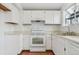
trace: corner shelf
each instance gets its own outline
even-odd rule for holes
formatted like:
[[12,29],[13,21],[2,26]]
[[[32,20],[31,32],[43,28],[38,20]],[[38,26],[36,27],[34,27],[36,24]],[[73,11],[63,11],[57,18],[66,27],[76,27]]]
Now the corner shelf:
[[17,25],[19,23],[11,22],[5,22],[6,24],[10,24]]
[[4,5],[0,3],[0,9],[2,9],[4,11],[12,11]]

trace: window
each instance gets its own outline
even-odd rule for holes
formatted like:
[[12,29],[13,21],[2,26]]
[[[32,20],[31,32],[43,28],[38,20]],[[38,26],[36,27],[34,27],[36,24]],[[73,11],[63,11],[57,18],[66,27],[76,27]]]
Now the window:
[[66,25],[79,23],[79,7],[76,3],[74,4],[67,9],[65,11],[65,23]]

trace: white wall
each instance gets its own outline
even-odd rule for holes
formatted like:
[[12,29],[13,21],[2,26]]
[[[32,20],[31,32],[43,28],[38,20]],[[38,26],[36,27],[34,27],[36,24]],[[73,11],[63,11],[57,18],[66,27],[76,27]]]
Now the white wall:
[[0,54],[4,54],[4,42],[3,44],[4,40],[3,37],[4,39],[3,33],[4,35],[3,31],[4,33],[3,25],[3,21],[5,17],[4,16],[3,10],[2,12],[0,9]]
[[[20,12],[14,5],[10,4],[7,4],[5,5],[9,5],[8,6],[11,10],[11,12],[8,12],[0,11],[0,52],[1,56],[2,54],[6,55],[5,54],[7,55],[10,54],[11,55],[20,53],[22,48],[21,43],[22,45],[21,41],[22,39],[20,31],[21,31],[21,25],[19,20],[20,20],[19,16],[20,18],[19,14]],[[6,21],[10,21],[18,23],[18,25],[15,25],[7,24],[4,22],[8,22]]]

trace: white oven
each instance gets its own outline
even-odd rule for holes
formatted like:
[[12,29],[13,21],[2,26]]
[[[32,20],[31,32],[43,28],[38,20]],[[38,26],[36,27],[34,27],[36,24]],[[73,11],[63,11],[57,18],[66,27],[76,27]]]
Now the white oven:
[[43,21],[32,21],[32,32],[30,44],[31,44],[30,47],[30,51],[45,51],[45,41],[46,43],[45,38],[45,32],[44,28],[45,30],[44,25],[45,22]]
[[39,35],[33,35],[31,39],[31,46],[45,46],[45,36],[41,35],[37,36]]

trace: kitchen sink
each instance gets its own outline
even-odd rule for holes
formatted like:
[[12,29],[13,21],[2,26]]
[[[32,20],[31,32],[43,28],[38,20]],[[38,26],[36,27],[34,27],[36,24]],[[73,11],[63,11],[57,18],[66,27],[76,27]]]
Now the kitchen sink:
[[66,33],[62,33],[58,35],[67,36],[77,36],[79,35],[73,32],[64,32]]

